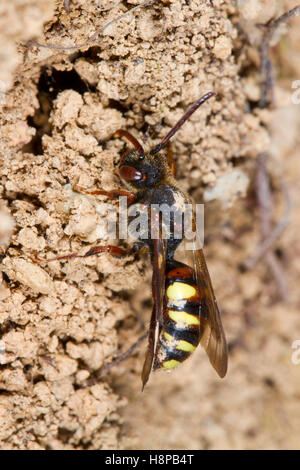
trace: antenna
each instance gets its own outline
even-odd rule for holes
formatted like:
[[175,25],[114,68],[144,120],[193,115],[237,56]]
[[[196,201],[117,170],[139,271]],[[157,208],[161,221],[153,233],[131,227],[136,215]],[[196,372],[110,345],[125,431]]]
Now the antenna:
[[153,155],[159,152],[166,144],[170,139],[179,129],[202,104],[206,101],[213,96],[215,96],[215,92],[209,92],[197,100],[191,107],[175,125],[163,139],[159,145],[152,150],[151,150],[150,154]]

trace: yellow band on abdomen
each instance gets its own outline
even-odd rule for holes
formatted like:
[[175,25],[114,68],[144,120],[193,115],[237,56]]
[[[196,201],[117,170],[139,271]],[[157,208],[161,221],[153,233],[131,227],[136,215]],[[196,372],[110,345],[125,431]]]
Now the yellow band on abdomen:
[[180,282],[174,282],[173,284],[169,286],[166,293],[169,300],[179,300],[188,299],[197,294],[196,289],[188,284]]
[[165,361],[163,361],[162,366],[163,368],[168,370],[176,368],[180,363],[179,361],[172,359],[171,360]]
[[194,315],[188,313],[184,311],[182,311],[168,310],[168,314],[171,319],[176,323],[180,322],[184,323],[188,325],[199,325],[199,318]]
[[163,336],[164,334],[164,339],[165,337],[166,341],[170,342],[175,341],[174,337],[165,331],[164,330]]
[[176,348],[178,350],[184,351],[192,353],[196,348],[194,345],[184,340],[179,340],[177,345]]

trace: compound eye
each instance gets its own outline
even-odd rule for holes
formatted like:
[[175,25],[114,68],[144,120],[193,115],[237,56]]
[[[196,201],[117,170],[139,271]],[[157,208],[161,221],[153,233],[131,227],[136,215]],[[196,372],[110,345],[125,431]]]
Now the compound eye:
[[125,179],[129,181],[136,181],[143,180],[145,175],[135,168],[131,166],[126,165],[122,165],[119,169],[120,176]]

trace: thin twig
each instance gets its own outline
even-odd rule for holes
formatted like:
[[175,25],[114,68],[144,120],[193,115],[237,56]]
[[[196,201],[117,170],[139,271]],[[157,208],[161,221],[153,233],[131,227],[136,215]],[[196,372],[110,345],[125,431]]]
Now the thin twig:
[[[265,188],[258,187],[259,181],[257,185],[257,191],[259,204],[263,209],[263,214],[261,218],[262,233],[265,238],[261,245],[257,249],[255,253],[249,258],[245,265],[246,269],[253,269],[253,268],[262,256],[264,256],[280,236],[288,224],[292,207],[292,205],[286,184],[282,180],[281,185],[282,190],[285,195],[285,209],[283,215],[274,229],[270,233],[270,220],[271,208],[265,208],[266,200],[271,201],[271,194],[269,188],[269,181],[264,181]],[[260,177],[267,177],[266,168],[258,170],[261,174]],[[262,198],[265,193],[266,199]]]
[[262,243],[246,264],[247,269],[253,268],[257,261],[263,256],[276,282],[280,298],[287,301],[287,283],[283,271],[279,262],[274,253],[271,249],[273,244],[277,240],[288,223],[291,207],[291,203],[288,192],[287,186],[282,182],[281,185],[285,194],[286,204],[286,208],[283,216],[273,231],[271,230],[272,218],[271,220],[273,206],[271,189],[270,188],[270,182],[265,163],[268,157],[268,153],[262,153],[258,155],[258,162],[256,178],[256,191],[258,203],[261,211],[260,217],[261,221],[261,227]]
[[262,242],[254,254],[244,266],[249,269],[253,268],[257,261],[264,256],[267,264],[277,285],[279,296],[282,300],[287,300],[287,283],[283,271],[279,262],[274,253],[271,249],[275,241],[277,240],[288,223],[291,207],[291,203],[286,185],[282,181],[282,187],[285,193],[286,203],[286,208],[283,216],[273,231],[271,230],[273,202],[272,201],[272,195],[270,187],[270,181],[265,164],[265,161],[268,156],[268,153],[261,153],[258,157],[256,180],[256,193],[258,202],[261,212],[260,216],[261,222],[261,228]]
[[[262,109],[266,107],[269,101],[273,105],[273,91],[274,85],[273,72],[273,68],[272,63],[270,59],[269,54],[270,43],[272,39],[275,32],[280,25],[286,22],[291,18],[300,14],[300,5],[299,5],[282,15],[278,18],[270,22],[264,34],[264,35],[260,50],[261,60],[261,74],[262,78],[261,87],[261,96],[259,106]],[[268,90],[271,95],[269,100],[268,97]]]
[[147,0],[142,3],[134,7],[127,11],[108,23],[103,27],[98,30],[84,42],[78,45],[72,46],[59,46],[43,44],[33,41],[27,41],[26,44],[28,46],[35,46],[41,48],[51,49],[56,50],[76,50],[86,46],[92,42],[110,26],[116,22],[117,22],[136,10],[147,6],[158,0]]
[[139,346],[148,336],[148,332],[144,334],[128,349],[128,350],[123,353],[118,355],[113,361],[107,364],[106,364],[101,368],[100,375],[101,376],[105,375],[111,368],[116,366],[132,355],[132,354]]
[[[260,214],[261,230],[262,242],[250,259],[245,263],[245,267],[249,269],[254,267],[258,260],[264,256],[267,264],[276,282],[280,296],[283,300],[287,300],[287,283],[281,266],[271,247],[280,236],[288,223],[291,209],[291,203],[287,187],[284,182],[280,183],[285,196],[285,209],[282,217],[274,229],[272,231],[272,212],[273,206],[269,175],[268,174],[265,163],[268,157],[268,153],[262,153],[258,155],[257,163],[256,182],[256,194],[261,213]],[[269,49],[272,38],[277,28],[282,24],[291,18],[300,14],[300,5],[270,22],[265,31],[260,49],[261,65],[261,94],[259,104],[260,108],[267,108],[270,104],[274,104],[273,94],[274,82],[273,66],[269,56]]]
[[279,298],[283,300],[283,301],[287,301],[288,299],[288,288],[285,276],[280,263],[279,262],[273,251],[268,251],[265,256],[266,262],[270,269],[274,279],[275,279],[278,289]]
[[300,14],[300,5],[298,5],[287,12],[283,14],[275,20],[271,21],[271,22],[268,27],[269,43],[274,33],[280,24],[286,22],[291,18]]
[[270,180],[266,170],[265,162],[269,155],[265,152],[266,153],[260,153],[257,158],[258,164],[257,168],[256,181],[256,189],[258,202],[261,209],[261,231],[264,238],[268,236],[270,232],[271,226],[271,214],[273,206],[272,200],[272,196],[270,188]]
[[70,10],[70,6],[69,4],[70,0],[64,0],[64,7],[65,9],[69,14]]

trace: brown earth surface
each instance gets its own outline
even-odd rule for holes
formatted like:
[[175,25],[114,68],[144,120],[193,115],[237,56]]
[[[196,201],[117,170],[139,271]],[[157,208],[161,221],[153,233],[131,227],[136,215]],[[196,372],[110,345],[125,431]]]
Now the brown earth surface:
[[[271,56],[276,69],[275,103],[273,109],[259,110],[259,46],[263,24],[298,4],[294,1],[166,0],[151,2],[108,24],[141,2],[137,0],[121,2],[90,0],[51,1],[9,0],[0,5],[0,425],[0,449],[300,449],[300,366],[294,342],[300,341],[299,290],[300,262],[300,226],[299,145],[300,105],[292,104],[293,82],[300,79],[300,18],[290,20],[291,29],[276,34]],[[125,188],[115,170],[125,143],[111,137],[117,128],[129,129],[149,149],[158,142],[198,97],[212,89],[218,94],[197,111],[172,140],[180,185],[198,202],[205,201],[206,254],[229,345],[229,370],[225,379],[219,380],[201,348],[173,373],[155,372],[142,394],[140,376],[146,344],[103,377],[98,374],[102,366],[130,347],[148,327],[151,313],[151,266],[148,257],[117,259],[107,255],[45,264],[34,259],[35,252],[46,258],[75,252],[84,253],[99,242],[99,227],[109,201],[104,197],[84,197],[72,191],[71,185],[104,189]],[[276,283],[263,257],[251,271],[242,267],[260,243],[260,221],[253,183],[258,153],[269,150],[268,168],[271,180],[274,227],[286,209],[282,183],[287,187],[292,205],[288,226],[274,246],[287,288],[286,301],[281,300]],[[62,47],[82,44],[98,30],[100,34],[84,46],[70,50],[38,47],[33,42]],[[119,243],[102,236],[103,244]]]

